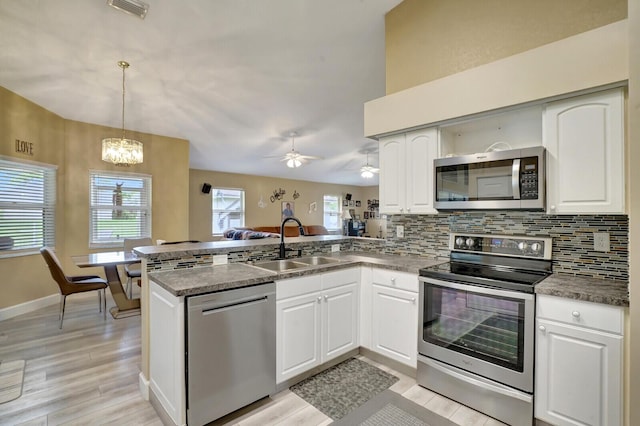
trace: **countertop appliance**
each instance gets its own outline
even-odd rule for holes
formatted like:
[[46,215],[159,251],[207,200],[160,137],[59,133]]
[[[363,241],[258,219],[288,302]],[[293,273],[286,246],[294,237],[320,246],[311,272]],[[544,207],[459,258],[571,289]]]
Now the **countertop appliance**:
[[496,209],[512,209],[545,210],[545,147],[536,147],[490,152],[454,157],[436,159],[434,163],[435,183],[435,208],[439,210]]
[[187,420],[188,425],[203,425],[262,398],[275,393],[276,385],[276,321],[275,282],[190,297],[186,298],[187,322],[186,362]]
[[511,425],[529,425],[533,423],[535,286],[552,272],[551,254],[552,242],[550,238],[470,234],[450,234],[450,262],[420,270],[417,383]]

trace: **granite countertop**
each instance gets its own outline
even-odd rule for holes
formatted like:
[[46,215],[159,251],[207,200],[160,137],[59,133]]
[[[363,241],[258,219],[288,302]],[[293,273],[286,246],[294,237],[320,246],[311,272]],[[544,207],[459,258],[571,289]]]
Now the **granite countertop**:
[[279,273],[270,271],[251,264],[235,263],[216,265],[209,267],[203,267],[150,273],[149,278],[176,296],[188,296],[236,288],[278,280],[292,278],[364,265],[417,274],[420,268],[432,266],[448,260],[414,256],[402,256],[360,252],[337,252],[329,254],[324,254],[320,256],[338,258],[339,262],[295,269]]
[[535,286],[535,290],[536,294],[541,294],[605,304],[624,307],[629,307],[629,301],[628,284],[626,281],[585,277],[577,276],[566,274],[555,273],[550,276]]

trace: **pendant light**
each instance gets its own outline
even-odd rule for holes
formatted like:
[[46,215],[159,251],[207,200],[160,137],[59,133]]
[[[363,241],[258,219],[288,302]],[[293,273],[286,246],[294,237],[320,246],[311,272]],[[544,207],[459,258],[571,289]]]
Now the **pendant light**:
[[369,153],[367,152],[367,157],[366,165],[362,166],[360,170],[361,174],[361,177],[367,179],[373,178],[374,174],[379,172],[379,168],[374,167],[369,164]]
[[122,69],[122,138],[106,138],[102,140],[102,160],[120,166],[129,166],[133,164],[138,164],[143,162],[143,144],[137,140],[125,138],[125,71],[130,65],[125,61],[118,61],[117,65]]

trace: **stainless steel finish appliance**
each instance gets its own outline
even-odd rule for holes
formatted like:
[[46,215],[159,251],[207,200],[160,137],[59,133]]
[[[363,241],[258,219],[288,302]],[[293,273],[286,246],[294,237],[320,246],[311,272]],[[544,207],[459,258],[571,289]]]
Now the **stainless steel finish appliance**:
[[189,425],[203,425],[275,392],[276,382],[276,323],[275,282],[196,296],[187,298],[187,332],[186,353],[187,421]]
[[419,384],[511,425],[529,425],[533,423],[535,285],[551,273],[551,239],[547,238],[465,234],[451,234],[450,239],[450,262],[420,270],[420,292],[417,379]]
[[453,209],[514,209],[545,210],[545,150],[542,146],[504,151],[491,152],[455,157],[436,159],[434,163],[435,177],[435,208],[440,210]]

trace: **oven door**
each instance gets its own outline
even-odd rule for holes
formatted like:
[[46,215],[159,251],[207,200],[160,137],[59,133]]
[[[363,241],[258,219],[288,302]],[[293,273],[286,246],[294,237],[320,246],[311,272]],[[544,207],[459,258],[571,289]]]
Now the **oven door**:
[[529,393],[533,392],[534,327],[535,296],[532,294],[443,281],[420,276],[419,332],[418,341],[418,350],[420,354],[457,367]]

